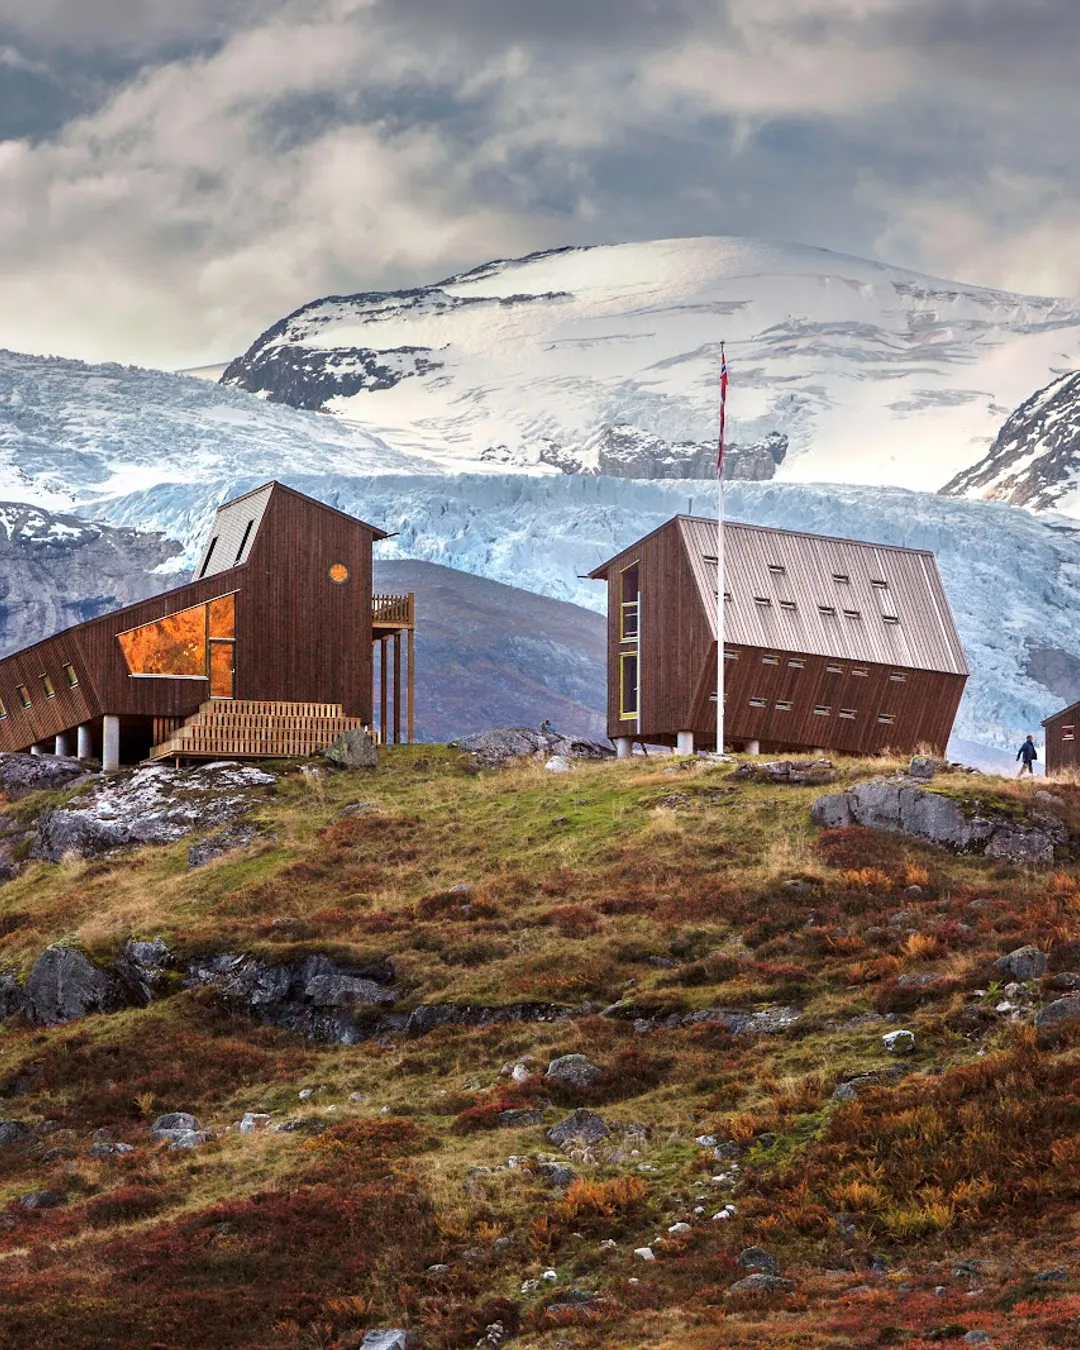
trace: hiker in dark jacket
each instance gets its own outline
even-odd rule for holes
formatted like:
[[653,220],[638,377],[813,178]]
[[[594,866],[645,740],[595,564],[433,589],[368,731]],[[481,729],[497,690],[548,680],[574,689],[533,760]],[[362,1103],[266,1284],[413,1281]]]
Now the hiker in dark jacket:
[[1017,753],[1016,759],[1022,761],[1018,776],[1022,775],[1026,772],[1034,776],[1033,764],[1038,758],[1037,750],[1033,741],[1033,737],[1029,734]]

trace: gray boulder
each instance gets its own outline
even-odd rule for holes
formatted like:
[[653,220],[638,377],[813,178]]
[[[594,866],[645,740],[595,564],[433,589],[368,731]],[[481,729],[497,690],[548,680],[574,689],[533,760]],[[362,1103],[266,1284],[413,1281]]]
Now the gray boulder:
[[252,822],[241,821],[228,826],[223,830],[209,836],[192,845],[188,853],[188,868],[194,870],[230,852],[249,848],[256,842],[263,839],[272,840],[277,837]]
[[738,1264],[749,1270],[760,1271],[770,1275],[779,1275],[781,1270],[780,1264],[776,1257],[761,1247],[750,1247],[740,1252],[737,1258]]
[[1056,845],[1067,840],[1067,832],[1061,823],[1042,816],[1037,824],[1024,824],[976,807],[966,813],[956,799],[926,789],[905,778],[877,779],[860,782],[843,792],[820,797],[812,807],[812,820],[824,830],[854,825],[909,835],[956,852],[976,852],[1018,865],[1042,866],[1052,862]]
[[30,854],[34,859],[55,862],[68,855],[90,859],[142,845],[169,844],[197,831],[219,828],[243,816],[258,804],[262,791],[276,783],[273,775],[251,766],[232,763],[212,763],[192,769],[178,769],[158,763],[100,781],[62,806],[42,813]]
[[34,1132],[25,1122],[14,1119],[0,1120],[0,1148],[30,1144],[35,1138]]
[[408,1333],[402,1329],[379,1329],[368,1330],[361,1341],[362,1350],[409,1350],[411,1342]]
[[758,1273],[749,1276],[733,1284],[726,1292],[725,1297],[787,1292],[795,1288],[794,1281],[770,1273]]
[[34,964],[26,981],[25,992],[30,1018],[39,1025],[54,1025],[71,1021],[91,1013],[116,1011],[125,1004],[116,975],[95,965],[86,954],[76,948],[55,944],[46,949]]
[[54,791],[68,786],[79,779],[88,777],[86,765],[74,758],[51,755],[33,756],[28,754],[0,753],[0,792],[13,801],[39,791]]
[[192,1114],[185,1112],[171,1112],[159,1116],[151,1126],[151,1133],[154,1138],[162,1134],[167,1134],[179,1131],[194,1131],[199,1129],[199,1122]]
[[130,1002],[138,1006],[147,1006],[165,987],[167,974],[173,963],[173,957],[167,945],[160,936],[151,940],[128,940],[116,965],[116,970],[125,987]]
[[1014,981],[1024,982],[1040,978],[1048,968],[1048,955],[1033,945],[1026,945],[1011,952],[994,962],[994,970]]
[[1041,1030],[1054,1030],[1080,1019],[1080,992],[1054,1001],[1041,1009],[1035,1019],[1035,1026]]
[[514,727],[494,730],[465,737],[454,743],[459,750],[474,757],[482,767],[493,768],[521,758],[532,758],[547,761],[556,756],[568,759],[609,759],[614,757],[614,751],[610,746],[590,740],[569,737],[556,733],[546,733],[532,728]]
[[22,1196],[19,1201],[20,1208],[28,1211],[48,1209],[62,1206],[65,1202],[63,1194],[55,1190],[45,1189]]
[[577,1180],[577,1174],[562,1164],[546,1162],[538,1165],[536,1169],[537,1174],[555,1189],[565,1190]]
[[0,1020],[25,1011],[27,1007],[26,995],[13,976],[9,974],[0,975]]
[[547,1140],[563,1150],[577,1146],[587,1148],[600,1142],[611,1135],[610,1129],[600,1116],[586,1109],[578,1109],[547,1131]]
[[837,775],[831,760],[824,759],[809,761],[779,761],[763,763],[749,762],[742,764],[731,775],[732,781],[746,781],[797,786],[821,786],[835,782]]
[[602,1076],[603,1071],[582,1054],[572,1054],[562,1056],[550,1062],[545,1077],[557,1081],[573,1088],[586,1088],[596,1083]]
[[343,734],[332,746],[323,751],[323,756],[339,769],[354,770],[376,768],[378,763],[378,756],[376,744],[368,732],[363,728],[355,728]]

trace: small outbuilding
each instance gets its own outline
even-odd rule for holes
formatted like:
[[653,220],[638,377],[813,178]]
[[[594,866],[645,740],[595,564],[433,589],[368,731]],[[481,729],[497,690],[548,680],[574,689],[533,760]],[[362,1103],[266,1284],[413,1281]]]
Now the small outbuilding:
[[1077,739],[1077,732],[1080,725],[1080,701],[1045,719],[1041,724],[1045,731],[1044,765],[1046,776],[1053,776],[1067,771],[1080,769],[1080,744]]
[[[963,650],[932,552],[730,522],[724,524],[725,741],[752,753],[808,752],[819,749],[851,754],[910,753],[921,747],[943,756],[969,673]],[[590,573],[608,586],[608,733],[624,756],[635,742],[672,746],[686,753],[716,745],[718,535],[716,519],[677,516]]]

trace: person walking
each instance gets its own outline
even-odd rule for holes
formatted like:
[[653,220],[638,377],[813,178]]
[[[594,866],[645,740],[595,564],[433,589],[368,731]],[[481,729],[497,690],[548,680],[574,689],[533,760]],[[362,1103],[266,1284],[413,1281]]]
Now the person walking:
[[1022,776],[1026,772],[1034,776],[1033,764],[1038,758],[1038,753],[1031,734],[1029,734],[1021,746],[1016,756],[1017,760],[1022,761],[1018,776]]

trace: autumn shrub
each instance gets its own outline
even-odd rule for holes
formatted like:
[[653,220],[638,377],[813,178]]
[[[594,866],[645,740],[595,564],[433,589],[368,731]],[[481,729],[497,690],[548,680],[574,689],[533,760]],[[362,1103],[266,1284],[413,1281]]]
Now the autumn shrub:
[[541,914],[541,921],[544,925],[555,927],[563,938],[583,938],[597,932],[601,926],[601,919],[594,910],[582,905],[573,904],[554,907]]
[[663,985],[678,985],[686,987],[699,987],[723,983],[736,977],[740,973],[741,963],[737,958],[731,955],[715,952],[699,960],[691,962],[670,973],[659,982]]
[[85,1221],[92,1227],[104,1227],[147,1219],[159,1213],[175,1199],[176,1193],[167,1187],[131,1183],[95,1197],[84,1206]]
[[612,1234],[627,1224],[644,1217],[648,1210],[649,1188],[640,1177],[622,1176],[607,1180],[580,1179],[572,1183],[564,1196],[534,1222],[531,1229],[532,1244],[542,1250],[556,1247],[571,1233],[579,1232],[588,1236]]
[[446,919],[472,921],[494,918],[500,911],[495,903],[474,893],[471,888],[433,893],[422,898],[416,906],[416,916],[422,920]]

